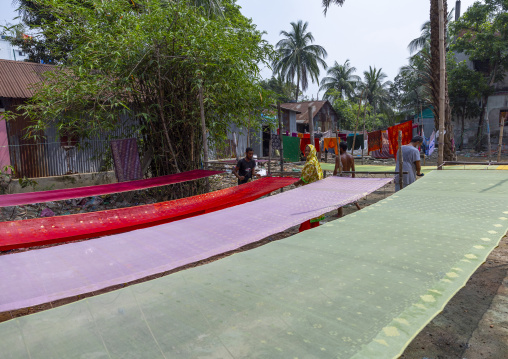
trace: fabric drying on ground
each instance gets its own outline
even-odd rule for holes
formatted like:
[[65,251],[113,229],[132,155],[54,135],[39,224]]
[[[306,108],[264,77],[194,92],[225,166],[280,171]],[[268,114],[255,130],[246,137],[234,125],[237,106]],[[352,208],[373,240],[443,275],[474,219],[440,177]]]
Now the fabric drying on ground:
[[[371,172],[375,173],[376,172],[395,172],[395,166],[373,165],[355,165],[356,171]],[[335,163],[320,163],[322,169],[328,171],[333,171],[335,167]],[[431,171],[436,169],[436,166],[422,166],[422,173],[428,173]],[[299,166],[298,168],[303,168],[303,166]]]
[[[36,314],[14,319],[0,324],[0,350],[3,358],[81,358],[85,357],[208,358],[304,358],[309,359],[342,358],[395,358],[423,327],[438,313],[498,244],[508,227],[508,180],[502,171],[434,171],[396,194],[360,211],[312,230],[204,265]],[[175,223],[191,222],[203,217]],[[257,218],[244,217],[257,223]]]
[[[508,169],[508,165],[507,168],[501,168],[505,166],[491,165],[493,166],[479,165],[469,165],[465,166],[461,165],[455,165],[451,166],[445,166],[443,170],[481,170]],[[355,165],[356,171],[373,172],[395,172],[395,165],[391,166],[381,165]],[[333,171],[336,165],[332,163],[320,163],[322,170]],[[422,169],[422,173],[426,174],[434,170],[436,170],[436,166],[421,166]],[[299,166],[298,168],[303,168],[303,166]]]
[[0,195],[0,207],[12,206],[63,200],[77,198],[96,196],[144,189],[195,180],[223,173],[223,171],[194,170],[186,172],[140,180],[125,182],[83,187],[45,191]]
[[266,177],[240,186],[232,187],[201,195],[165,202],[133,207],[71,215],[18,221],[0,222],[0,251],[57,243],[102,236],[153,226],[215,211],[255,200],[271,192],[294,183],[298,179],[290,178]]
[[95,239],[36,250],[0,256],[0,312],[18,309],[90,292],[157,274],[230,251],[265,238],[346,204],[356,201],[388,183],[391,178],[373,178],[355,179],[334,177],[253,202],[196,217],[157,226]]

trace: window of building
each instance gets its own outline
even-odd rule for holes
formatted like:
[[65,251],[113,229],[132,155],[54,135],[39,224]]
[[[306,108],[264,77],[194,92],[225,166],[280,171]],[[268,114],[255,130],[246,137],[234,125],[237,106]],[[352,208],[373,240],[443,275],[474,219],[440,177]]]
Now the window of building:
[[22,51],[18,51],[19,56],[24,56],[24,52]]

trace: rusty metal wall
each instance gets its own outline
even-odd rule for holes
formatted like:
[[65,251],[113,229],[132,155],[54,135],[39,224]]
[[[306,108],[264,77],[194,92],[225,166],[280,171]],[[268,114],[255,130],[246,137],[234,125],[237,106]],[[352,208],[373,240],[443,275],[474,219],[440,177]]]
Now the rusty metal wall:
[[113,168],[110,161],[110,140],[136,137],[132,130],[132,124],[121,126],[116,130],[94,138],[79,141],[79,146],[68,149],[63,148],[56,127],[51,127],[43,134],[43,138],[36,141],[32,139],[24,139],[28,123],[23,117],[19,117],[15,120],[7,122],[9,149],[11,164],[15,170],[16,177],[20,178],[24,177],[35,178],[80,173],[91,173]]

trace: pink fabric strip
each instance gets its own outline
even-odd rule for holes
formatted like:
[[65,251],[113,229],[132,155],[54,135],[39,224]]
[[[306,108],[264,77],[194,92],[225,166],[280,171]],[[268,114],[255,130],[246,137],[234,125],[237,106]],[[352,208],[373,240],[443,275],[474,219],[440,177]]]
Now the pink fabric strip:
[[350,178],[331,177],[296,189],[248,203],[207,214],[170,223],[111,236],[36,250],[0,256],[0,312],[19,309],[95,291],[160,273],[224,253],[255,242],[361,198],[390,182],[391,178]]
[[0,195],[0,207],[3,207],[62,200],[94,196],[131,191],[167,185],[199,179],[222,173],[222,171],[194,170],[186,172],[170,175],[134,181],[76,188],[14,194]]

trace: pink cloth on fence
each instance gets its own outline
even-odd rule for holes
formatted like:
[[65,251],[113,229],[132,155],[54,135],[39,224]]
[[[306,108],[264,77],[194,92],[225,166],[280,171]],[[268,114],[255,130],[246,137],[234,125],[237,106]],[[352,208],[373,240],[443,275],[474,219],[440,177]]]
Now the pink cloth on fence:
[[119,182],[138,180],[143,178],[136,137],[129,139],[113,140],[110,142],[116,177]]
[[0,312],[28,307],[106,288],[170,270],[239,248],[267,237],[359,199],[390,182],[393,178],[348,178],[330,177],[305,186],[253,202],[192,218],[112,236],[24,252],[0,256]]
[[176,174],[141,180],[93,186],[46,191],[14,194],[0,195],[0,207],[12,206],[29,204],[63,200],[77,198],[87,197],[138,190],[189,181],[203,178],[218,174],[225,173],[222,171],[195,170]]

